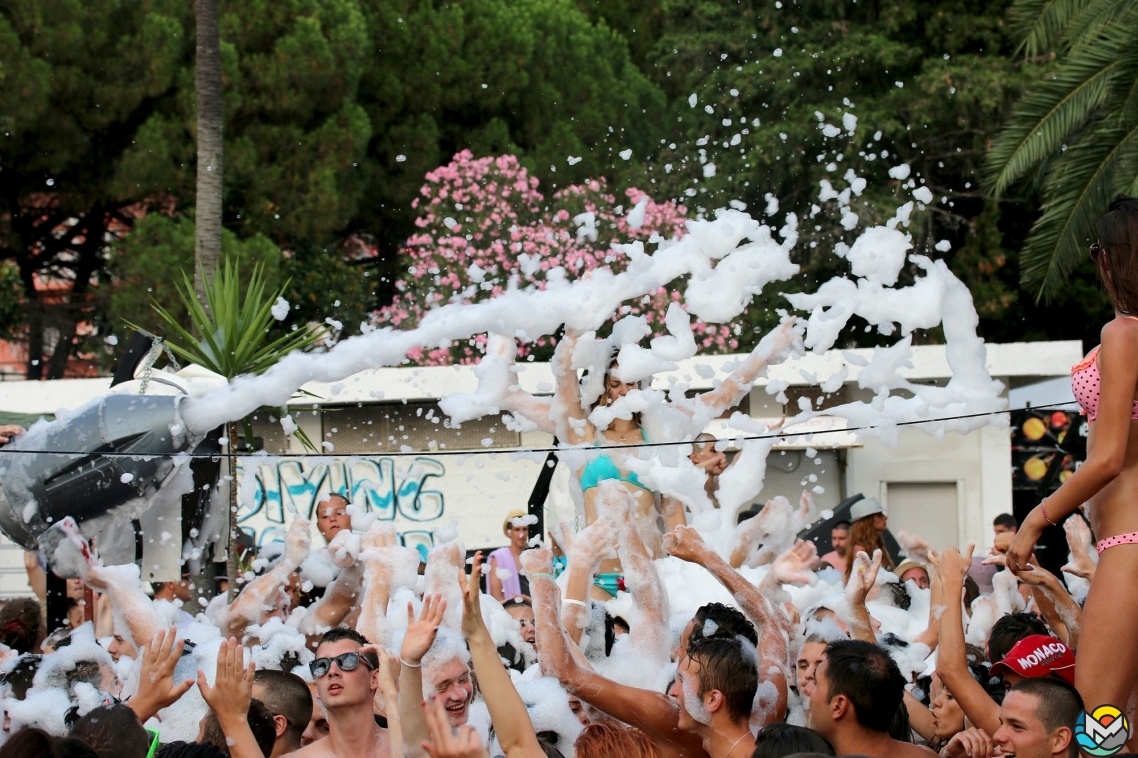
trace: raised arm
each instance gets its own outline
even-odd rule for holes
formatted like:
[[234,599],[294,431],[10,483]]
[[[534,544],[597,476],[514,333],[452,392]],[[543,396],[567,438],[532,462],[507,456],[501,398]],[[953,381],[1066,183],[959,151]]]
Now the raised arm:
[[426,594],[419,618],[415,618],[412,603],[407,603],[408,625],[400,652],[400,663],[398,707],[402,728],[406,758],[422,758],[427,755],[422,746],[429,737],[427,726],[421,706],[424,700],[423,693],[421,663],[434,641],[446,610],[446,599]]
[[246,667],[244,661],[244,650],[235,637],[222,641],[218,655],[214,686],[209,686],[203,671],[198,671],[198,686],[203,698],[217,717],[220,726],[225,736],[231,758],[264,758],[248,723],[248,712],[252,697],[252,690],[256,666],[251,660]]
[[[139,648],[155,637],[165,627],[151,599],[141,590],[139,569],[134,563],[121,566],[92,566],[86,569],[84,581],[88,586],[105,594],[110,600],[116,621],[116,632],[129,638],[135,648]],[[125,624],[126,629],[121,629],[118,620]]]
[[573,365],[573,354],[580,335],[572,330],[567,329],[555,350],[552,367],[556,385],[555,400],[551,409],[553,415],[557,416],[557,434],[562,441],[575,446],[589,440],[587,415],[582,407],[579,379]]
[[570,524],[561,521],[560,527],[567,558],[567,569],[566,591],[561,608],[561,618],[570,639],[575,645],[579,645],[584,630],[588,623],[592,577],[600,561],[613,554],[613,537],[616,532],[616,525],[607,517],[601,516],[586,528],[575,534],[571,533]]
[[629,633],[637,650],[647,651],[662,664],[668,662],[671,637],[667,620],[669,615],[668,598],[651,557],[641,538],[634,513],[635,505],[628,490],[616,480],[605,480],[598,485],[597,509],[599,515],[606,516],[615,524],[615,534],[618,545],[617,553],[625,576],[625,583],[641,616]]
[[503,411],[509,411],[527,420],[539,430],[556,435],[556,425],[550,414],[552,402],[549,398],[538,398],[521,389],[518,380],[515,362],[517,346],[513,338],[491,332],[487,336],[485,355],[474,369],[479,381],[476,393],[459,393],[440,400],[440,408],[456,423],[463,423],[474,418]]
[[163,709],[174,703],[194,685],[193,679],[176,682],[173,677],[175,669],[184,649],[184,641],[177,638],[176,628],[172,627],[168,630],[160,630],[139,652],[139,690],[128,700],[128,705],[143,723]]
[[944,602],[943,583],[940,577],[939,562],[940,558],[939,553],[929,550],[927,556],[929,566],[928,570],[930,578],[930,600],[928,622],[926,629],[914,638],[913,642],[928,645],[930,653],[938,647],[940,628],[940,622],[944,609]]
[[756,703],[757,713],[764,721],[763,726],[783,719],[786,710],[789,645],[791,618],[773,598],[782,582],[807,582],[810,575],[807,567],[812,560],[814,548],[813,543],[801,542],[774,562],[768,576],[772,580],[761,589],[748,582],[717,553],[707,546],[694,528],[683,526],[664,536],[664,549],[676,557],[703,567],[732,594],[742,611],[760,630],[758,650],[760,681],[773,683],[777,693],[775,701]]
[[1034,562],[1019,572],[1018,579],[1031,586],[1031,592],[1044,619],[1050,627],[1073,651],[1077,650],[1080,635],[1082,610],[1067,591],[1064,585],[1057,577],[1038,565],[1033,566]]
[[795,319],[791,317],[774,330],[763,337],[750,354],[716,389],[706,392],[699,396],[700,402],[713,409],[717,415],[738,404],[750,389],[751,385],[761,372],[769,366],[783,362],[788,356],[798,337],[793,330]]
[[258,623],[265,608],[289,580],[290,576],[308,556],[311,548],[310,522],[298,517],[293,520],[285,539],[285,549],[283,557],[273,568],[249,582],[223,613],[218,621],[223,633],[239,638],[243,636],[246,628],[250,625]]
[[866,599],[870,590],[874,587],[882,562],[881,550],[875,550],[872,559],[863,551],[859,551],[852,559],[853,565],[845,590],[847,617],[844,619],[848,625],[853,638],[876,644],[877,640],[872,628],[871,620],[866,605]]
[[458,579],[463,595],[462,630],[470,649],[473,668],[481,689],[492,696],[486,698],[486,704],[501,747],[507,758],[545,758],[528,712],[501,660],[481,613],[479,580],[483,558],[481,552],[475,555],[469,578],[460,570]]
[[944,551],[941,556],[941,577],[944,588],[945,610],[941,618],[940,641],[936,670],[938,676],[957,702],[970,722],[991,735],[1000,727],[1000,708],[968,671],[963,623],[962,598],[965,578],[971,565],[973,545],[969,546],[964,556],[955,548]]
[[302,632],[311,637],[310,644],[314,650],[316,642],[315,636],[321,634],[326,630],[340,625],[348,615],[360,602],[363,592],[362,584],[364,567],[361,561],[348,550],[348,543],[360,537],[347,530],[338,533],[329,545],[333,562],[341,571],[327,588],[319,600],[310,607],[301,620],[298,627]]
[[546,675],[556,677],[569,692],[617,719],[644,731],[658,744],[680,745],[685,751],[702,751],[702,740],[693,732],[678,732],[678,711],[675,703],[664,694],[623,685],[608,679],[586,668],[576,661],[570,651],[570,644],[563,631],[558,613],[559,590],[552,576],[552,552],[543,549],[526,551],[522,557],[531,578],[531,589],[537,625],[536,632],[542,670]]
[[364,585],[360,616],[356,625],[357,630],[376,645],[385,646],[390,642],[387,621],[387,612],[391,593],[401,587],[413,584],[417,577],[419,555],[416,550],[399,545],[394,527],[377,521],[362,539],[362,548],[358,562],[364,565]]

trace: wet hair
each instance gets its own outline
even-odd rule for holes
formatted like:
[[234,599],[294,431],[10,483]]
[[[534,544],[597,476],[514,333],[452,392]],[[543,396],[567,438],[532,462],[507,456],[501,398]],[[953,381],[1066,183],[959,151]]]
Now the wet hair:
[[1050,635],[1048,628],[1041,618],[1033,612],[1013,612],[1002,617],[994,624],[989,636],[988,646],[989,662],[996,663],[1001,661],[1018,642],[1031,635]]
[[757,658],[753,643],[746,644],[738,637],[712,636],[690,642],[687,651],[689,659],[700,664],[698,696],[702,697],[709,692],[717,690],[723,694],[726,712],[733,721],[746,721],[752,709],[758,686]]
[[6,602],[0,612],[0,642],[8,647],[21,653],[31,653],[42,638],[46,626],[40,603],[34,598],[15,598]]
[[[251,699],[247,719],[248,724],[258,746],[264,756],[271,755],[276,737],[275,724],[272,714],[259,699]],[[220,726],[216,713],[212,711],[207,714],[202,741],[216,747],[223,752],[228,754],[229,748],[225,735]]]
[[907,588],[903,582],[889,582],[883,585],[883,594],[887,595],[891,600],[894,606],[906,611],[910,609],[912,600]]
[[972,604],[981,594],[979,587],[974,578],[970,575],[964,577],[963,587],[964,585],[963,601],[968,608],[971,608]]
[[716,625],[716,630],[709,636],[733,638],[737,635],[741,635],[753,645],[757,647],[758,637],[753,625],[739,610],[720,603],[709,603],[698,608],[693,618],[695,622],[689,640],[689,648],[698,641],[705,638],[705,622],[710,621]]
[[838,640],[827,645],[825,673],[829,698],[844,695],[853,706],[857,723],[868,730],[887,733],[903,696],[905,681],[893,659],[879,646],[860,640]]
[[576,758],[610,758],[615,755],[624,758],[661,758],[661,754],[655,743],[639,730],[607,722],[592,724],[586,727],[579,733],[574,746]]
[[25,699],[27,691],[31,686],[42,660],[42,655],[36,654],[24,654],[19,657],[9,671],[0,675],[0,684],[9,686],[12,690],[14,698],[18,700]]
[[1104,288],[1115,310],[1125,315],[1138,315],[1138,199],[1119,194],[1111,203],[1107,212],[1095,222],[1095,233],[1105,252],[1099,258],[1098,267]]
[[361,646],[372,644],[367,638],[354,629],[341,627],[336,627],[325,632],[320,638],[317,644],[317,649],[321,645],[341,641],[347,639],[357,642]]
[[[1072,728],[1080,712],[1084,710],[1083,700],[1077,690],[1064,680],[1054,677],[1040,677],[1024,679],[1009,689],[1009,693],[1016,692],[1033,696],[1037,701],[1035,714],[1048,734],[1063,726]],[[1070,758],[1078,758],[1078,745],[1073,735],[1068,749]]]
[[1012,514],[1007,513],[1003,513],[996,516],[993,522],[993,526],[998,526],[1011,529],[1018,529],[1018,523],[1016,519]]
[[31,755],[40,758],[56,758],[59,754],[55,738],[44,730],[32,727],[24,727],[10,736],[0,749],[0,758],[26,758]]
[[836,756],[834,748],[825,737],[809,728],[782,723],[774,723],[760,730],[756,738],[756,745],[751,758],[782,758],[791,754],[806,753],[827,756]]
[[908,709],[902,699],[894,713],[888,729],[888,733],[891,738],[897,741],[909,743],[913,743],[913,733],[910,724]]
[[311,718],[313,707],[313,698],[304,680],[298,676],[289,672],[263,668],[255,673],[254,684],[262,687],[259,699],[272,715],[282,715],[289,723],[281,738],[299,749],[301,737]]
[[56,747],[58,758],[99,758],[99,754],[90,746],[81,740],[73,737],[65,737],[56,739]]
[[79,739],[91,746],[101,758],[146,758],[149,748],[150,738],[134,711],[124,704],[115,704],[96,708],[81,716],[71,728],[70,735]]

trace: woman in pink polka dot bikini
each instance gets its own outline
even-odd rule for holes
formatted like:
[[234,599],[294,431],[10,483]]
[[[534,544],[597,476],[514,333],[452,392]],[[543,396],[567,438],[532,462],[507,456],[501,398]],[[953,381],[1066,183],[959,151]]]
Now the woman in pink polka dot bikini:
[[1119,195],[1096,223],[1097,241],[1089,248],[1117,316],[1101,329],[1101,344],[1072,369],[1072,391],[1090,421],[1087,460],[1058,490],[1031,511],[1007,553],[1007,567],[1015,573],[1028,565],[1036,542],[1046,525],[1056,525],[1084,504],[1098,543],[1099,562],[1083,610],[1081,643],[1077,651],[1076,684],[1089,711],[1107,703],[1125,709],[1138,681],[1138,648],[1133,639],[1138,624],[1138,399],[1138,199]]

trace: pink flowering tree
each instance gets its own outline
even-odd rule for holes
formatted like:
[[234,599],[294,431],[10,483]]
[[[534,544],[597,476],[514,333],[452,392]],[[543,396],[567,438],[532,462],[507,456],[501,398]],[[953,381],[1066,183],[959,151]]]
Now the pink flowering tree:
[[[686,208],[671,202],[657,203],[648,198],[641,226],[632,229],[627,215],[646,194],[635,187],[625,191],[625,202],[619,205],[602,178],[558,190],[547,205],[537,183],[512,155],[476,159],[465,149],[446,165],[428,173],[419,198],[412,203],[419,211],[416,234],[409,238],[402,253],[406,265],[404,278],[396,282],[398,293],[391,304],[375,313],[375,324],[411,328],[431,309],[451,302],[474,302],[498,296],[511,286],[545,288],[548,271],[560,267],[572,279],[600,267],[618,273],[626,269],[631,259],[611,246],[658,235],[666,239],[684,235]],[[667,286],[625,305],[616,316],[643,315],[658,334],[664,334],[664,318],[670,302],[681,300],[680,291]],[[412,351],[408,358],[422,366],[477,362],[482,354],[482,336],[444,348]],[[702,353],[722,353],[738,348],[728,326],[695,322],[692,326]],[[544,360],[552,356],[553,338],[545,337],[519,347],[519,355]],[[592,224],[576,218],[591,212]]]

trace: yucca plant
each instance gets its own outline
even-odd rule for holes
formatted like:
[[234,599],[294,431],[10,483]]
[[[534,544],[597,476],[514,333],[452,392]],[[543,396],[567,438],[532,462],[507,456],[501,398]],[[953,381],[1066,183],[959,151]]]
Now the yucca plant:
[[[298,329],[276,338],[271,337],[271,329],[276,320],[272,312],[273,306],[288,286],[287,281],[275,291],[268,292],[262,266],[256,265],[243,291],[236,262],[228,258],[205,283],[206,306],[196,297],[193,279],[183,272],[177,287],[181,303],[185,307],[196,336],[181,325],[180,320],[156,302],[152,306],[167,326],[170,350],[186,361],[197,364],[230,380],[240,375],[260,375],[289,353],[309,350],[328,335],[324,327]],[[235,460],[230,457],[230,516],[229,577],[231,595],[236,591],[239,573],[235,525],[232,518],[236,510]],[[238,422],[242,425],[247,446],[253,445],[252,414],[239,421],[231,422],[227,431],[231,451],[235,446]],[[295,435],[308,451],[316,452],[317,448],[303,431],[297,428]],[[255,412],[275,411],[282,417],[288,413],[286,408],[266,409]]]
[[1021,39],[1019,50],[1027,58],[1057,57],[1056,65],[1019,101],[988,155],[986,181],[988,192],[997,197],[1021,180],[1031,179],[1042,196],[1042,211],[1021,253],[1021,282],[1040,299],[1057,292],[1093,241],[1093,223],[1117,193],[1138,194],[1138,36],[1138,4],[1130,0],[1019,0],[1011,10],[1012,31]]

